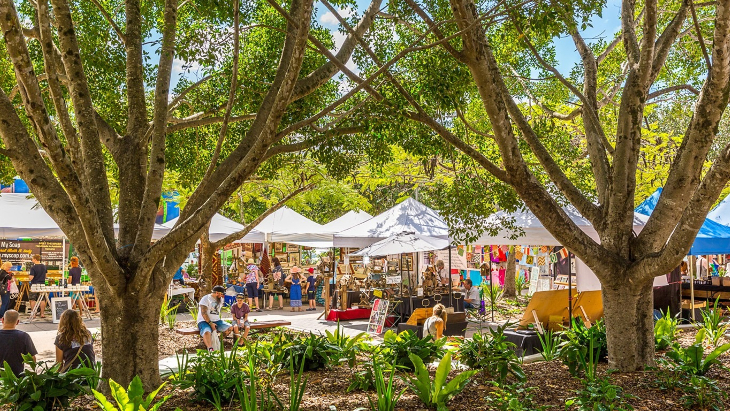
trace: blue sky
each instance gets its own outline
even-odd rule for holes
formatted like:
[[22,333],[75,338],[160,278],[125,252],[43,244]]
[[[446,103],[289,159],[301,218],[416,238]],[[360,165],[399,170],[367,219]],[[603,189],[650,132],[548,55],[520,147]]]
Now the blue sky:
[[[582,33],[587,42],[593,42],[601,37],[608,41],[612,40],[614,36],[620,29],[620,0],[608,0],[601,17],[597,17],[590,22],[592,26]],[[558,61],[558,70],[566,76],[575,64],[580,60],[572,40],[568,35],[564,37],[555,39]],[[341,45],[344,40],[344,35],[339,32],[337,20],[323,4],[316,2],[317,20],[325,27],[332,31],[337,46]],[[200,77],[194,66],[189,73],[182,73],[183,62],[176,59],[173,69],[172,88],[176,85],[181,75],[193,79]],[[369,0],[356,0],[359,15],[369,4]],[[356,69],[351,60],[347,65],[352,69]],[[351,10],[341,10],[342,15],[347,15]]]

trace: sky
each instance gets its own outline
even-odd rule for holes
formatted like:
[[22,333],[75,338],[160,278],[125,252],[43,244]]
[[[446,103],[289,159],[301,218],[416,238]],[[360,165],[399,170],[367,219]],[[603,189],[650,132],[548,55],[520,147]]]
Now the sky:
[[[602,36],[609,42],[620,29],[620,0],[608,0],[601,17],[591,21],[592,26],[581,33],[589,44]],[[579,56],[572,40],[569,36],[554,39],[559,63],[557,69],[566,76],[579,60]],[[338,49],[344,41],[345,35],[339,32],[337,18],[322,4],[318,2],[315,5],[317,11],[316,20],[324,27],[332,31],[335,44]],[[186,62],[176,59],[173,66],[172,89],[182,76],[195,80],[200,77],[196,64],[193,62],[189,71],[182,70]],[[369,4],[369,0],[356,0],[358,14],[365,10]],[[354,10],[339,8],[341,15],[345,17],[351,16]],[[354,71],[358,71],[351,59],[346,65]]]

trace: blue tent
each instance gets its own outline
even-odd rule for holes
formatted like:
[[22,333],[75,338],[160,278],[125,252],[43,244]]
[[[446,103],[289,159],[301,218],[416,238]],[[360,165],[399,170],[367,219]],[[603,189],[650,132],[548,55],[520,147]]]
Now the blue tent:
[[[730,254],[730,227],[718,223],[707,218],[700,229],[690,250],[689,255],[707,255]],[[657,204],[662,191],[660,186],[654,193],[635,208],[635,212],[650,216]]]
[[707,218],[721,224],[726,226],[730,226],[730,195],[728,195],[709,213]]

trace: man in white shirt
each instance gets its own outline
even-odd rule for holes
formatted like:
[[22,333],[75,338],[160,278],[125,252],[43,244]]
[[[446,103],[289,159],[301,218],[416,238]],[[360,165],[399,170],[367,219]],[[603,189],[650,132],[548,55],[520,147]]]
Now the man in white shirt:
[[209,351],[213,351],[212,344],[212,332],[215,330],[221,333],[225,336],[231,331],[231,324],[220,319],[220,312],[223,306],[225,290],[223,286],[218,285],[212,288],[212,293],[202,297],[199,303],[199,308],[197,320],[197,324],[201,335],[205,344]]
[[464,309],[479,309],[481,300],[479,290],[478,288],[474,287],[471,279],[465,279],[463,282],[466,293],[464,301]]

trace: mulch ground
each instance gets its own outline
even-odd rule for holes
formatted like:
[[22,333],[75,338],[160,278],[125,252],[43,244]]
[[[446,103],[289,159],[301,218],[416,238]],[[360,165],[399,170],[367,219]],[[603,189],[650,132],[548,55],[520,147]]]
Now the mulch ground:
[[[329,369],[304,373],[308,381],[300,411],[323,411],[342,410],[351,411],[361,407],[369,407],[369,399],[375,400],[376,392],[347,392],[354,370],[345,365]],[[548,406],[556,410],[565,409],[565,403],[582,385],[580,380],[572,377],[559,359],[551,362],[539,362],[523,365],[527,378],[526,386],[535,388],[532,392],[536,405]],[[683,409],[682,392],[679,387],[667,390],[659,389],[656,383],[657,376],[653,371],[630,373],[611,373],[610,378],[612,383],[622,387],[624,393],[633,396],[628,402],[637,410],[648,411],[678,410]],[[495,389],[488,377],[477,373],[464,391],[449,402],[448,407],[452,410],[492,410],[484,400]],[[198,336],[181,336],[166,327],[160,326],[160,359],[183,350],[190,352],[203,347]],[[161,411],[171,411],[177,408],[184,410],[215,410],[211,404],[195,402],[192,398],[192,390],[177,389],[168,384],[157,398],[170,394],[170,399],[161,407]],[[416,395],[406,389],[395,410],[416,411],[426,410]],[[726,392],[730,392],[730,371],[721,367],[715,367],[706,375],[715,380],[719,387]],[[284,402],[288,398],[289,374],[285,373],[276,378],[272,388]],[[74,409],[83,410],[99,409],[90,397],[78,398],[73,404]],[[688,345],[694,342],[695,331],[687,331],[677,336],[681,344]],[[730,354],[725,353],[721,358],[724,367],[730,367]],[[397,378],[395,384],[399,391],[407,387],[404,382]],[[606,375],[607,364],[599,364],[599,374]],[[241,408],[234,404],[224,410],[237,410]],[[179,323],[178,328],[193,324]],[[724,409],[730,409],[730,402],[726,402]],[[452,377],[459,372],[454,370]]]

